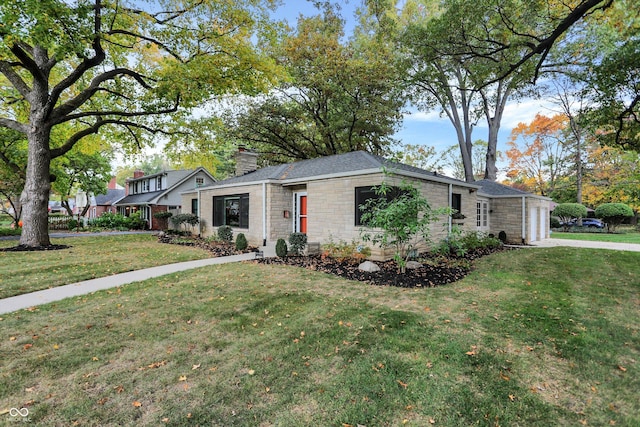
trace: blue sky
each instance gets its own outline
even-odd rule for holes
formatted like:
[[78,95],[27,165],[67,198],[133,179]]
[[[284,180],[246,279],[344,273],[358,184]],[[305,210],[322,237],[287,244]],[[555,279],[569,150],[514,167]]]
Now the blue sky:
[[[439,111],[424,112],[413,111],[406,115],[400,129],[394,137],[404,144],[420,144],[433,147],[440,152],[453,145],[457,145],[457,141],[455,131],[448,119],[440,117]],[[498,142],[498,150],[504,152],[512,129],[520,122],[530,123],[537,113],[547,114],[553,114],[545,104],[537,100],[524,100],[519,103],[515,102],[510,103],[505,110]],[[305,0],[283,0],[281,5],[275,13],[275,17],[286,20],[294,26],[297,18],[301,14],[306,16],[318,13],[311,3]],[[353,11],[361,4],[361,0],[333,0],[341,5],[343,17],[347,20],[347,31],[351,20],[351,28],[354,24]],[[480,121],[473,130],[473,139],[487,139],[487,130],[486,122]],[[399,0],[399,6],[404,1]]]

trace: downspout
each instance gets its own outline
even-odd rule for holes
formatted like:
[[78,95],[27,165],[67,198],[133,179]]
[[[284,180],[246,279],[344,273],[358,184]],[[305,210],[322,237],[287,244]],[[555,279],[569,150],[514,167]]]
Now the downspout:
[[526,240],[526,197],[522,195],[522,244],[525,244]]
[[201,191],[199,187],[197,191],[198,209],[198,215],[200,219],[198,222],[198,236],[201,237],[202,233],[202,226],[201,215],[200,215],[202,211],[201,200]]
[[267,200],[266,188],[266,184],[264,181],[262,184],[262,219],[263,241],[263,246],[266,246],[267,238],[267,208],[266,204]]
[[[448,187],[448,206],[451,207],[452,205],[452,197],[453,185],[450,183]],[[452,231],[452,215],[448,215],[448,233],[449,235]]]

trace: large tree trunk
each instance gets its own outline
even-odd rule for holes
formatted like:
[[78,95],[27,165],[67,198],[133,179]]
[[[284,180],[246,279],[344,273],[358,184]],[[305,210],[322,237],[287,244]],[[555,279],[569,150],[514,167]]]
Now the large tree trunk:
[[20,245],[33,247],[50,246],[50,241],[48,231],[48,203],[50,191],[50,155],[49,144],[50,130],[42,125],[39,126],[32,121],[28,134],[28,156],[25,186],[21,196],[23,227],[20,240]]
[[489,120],[488,140],[486,158],[484,179],[495,181],[497,180],[497,172],[498,170],[496,165],[497,159],[497,146],[498,134],[500,123],[492,119]]

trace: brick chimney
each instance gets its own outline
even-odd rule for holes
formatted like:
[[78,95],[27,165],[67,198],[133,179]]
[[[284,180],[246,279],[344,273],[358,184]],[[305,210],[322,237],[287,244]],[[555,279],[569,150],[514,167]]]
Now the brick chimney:
[[257,162],[258,154],[247,150],[246,148],[241,146],[238,150],[235,155],[236,165],[236,169],[235,176],[241,176],[254,171],[257,170]]
[[117,188],[116,177],[112,177],[108,184],[108,188],[109,190],[113,190]]
[[134,179],[142,177],[145,175],[144,171],[140,170],[135,170],[134,173],[133,179],[134,177]]

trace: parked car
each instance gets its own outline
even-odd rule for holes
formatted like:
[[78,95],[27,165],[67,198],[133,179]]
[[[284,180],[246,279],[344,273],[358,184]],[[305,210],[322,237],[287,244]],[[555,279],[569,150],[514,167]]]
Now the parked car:
[[[606,227],[606,222],[605,224],[602,220],[595,218],[583,218],[582,221],[582,227],[595,228],[597,228],[601,229]],[[569,226],[577,227],[578,225],[578,221],[579,220],[575,219],[570,222],[569,221]]]

